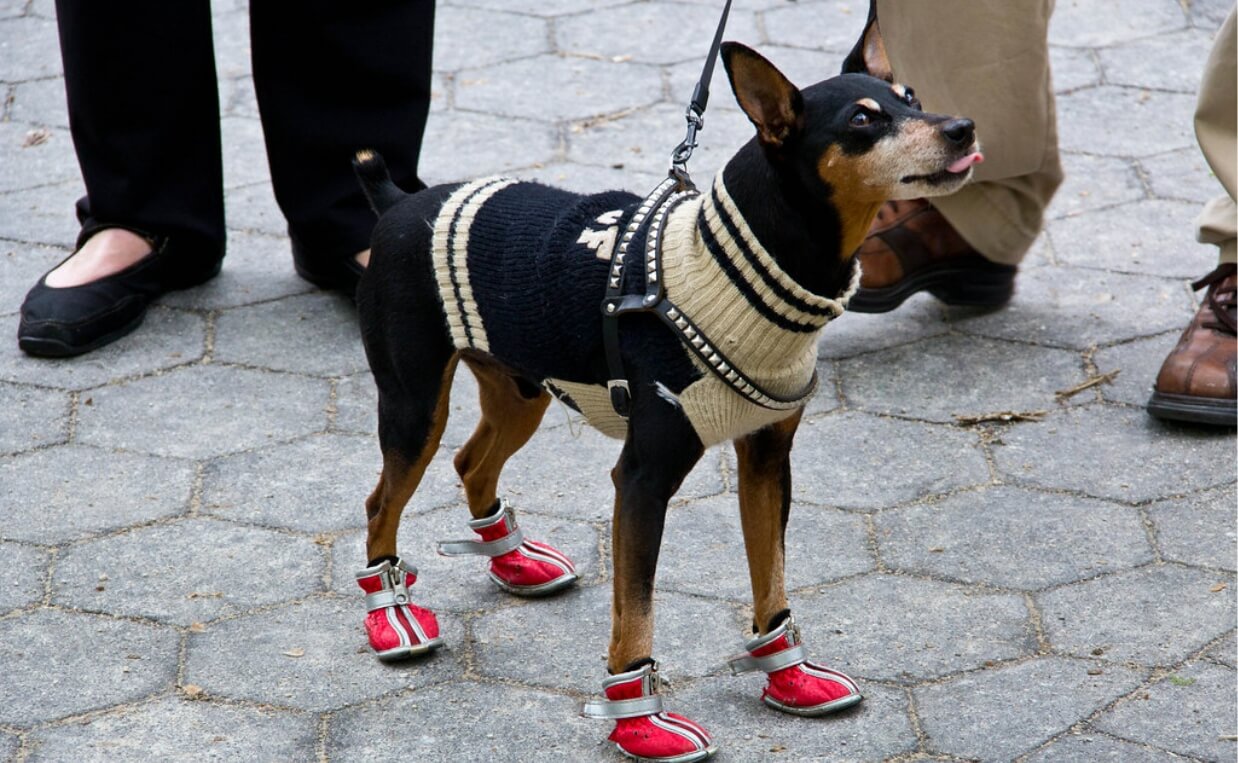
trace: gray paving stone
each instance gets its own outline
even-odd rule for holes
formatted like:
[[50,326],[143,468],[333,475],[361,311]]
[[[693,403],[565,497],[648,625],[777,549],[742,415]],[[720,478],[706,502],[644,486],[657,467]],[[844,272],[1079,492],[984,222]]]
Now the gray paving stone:
[[1099,0],[1095,2],[1084,0],[1070,0],[1055,8],[1050,25],[1049,38],[1050,44],[1093,47],[1111,45],[1131,40],[1181,29],[1187,24],[1182,8],[1176,4],[1162,3],[1152,4],[1129,0]]
[[914,682],[978,667],[988,661],[1011,659],[1033,653],[1035,646],[1024,601],[1020,595],[985,593],[960,585],[886,574],[872,574],[826,587],[818,592],[796,595],[790,603],[811,655],[852,676],[885,681]]
[[78,436],[81,442],[98,446],[195,458],[240,451],[324,429],[326,422],[327,382],[248,369],[205,365],[175,370],[163,375],[93,391],[94,404],[79,411]]
[[1156,503],[1148,508],[1148,515],[1154,526],[1158,544],[1165,558],[1186,563],[1235,571],[1238,554],[1238,531],[1235,527],[1234,510],[1236,503],[1235,487],[1232,483],[1227,487],[1194,495],[1187,498]]
[[[476,538],[466,524],[470,516],[466,507],[462,504],[415,516],[406,516],[402,523],[397,548],[403,559],[418,569],[418,582],[413,591],[415,602],[438,612],[468,612],[515,604],[522,601],[497,588],[487,575],[488,559],[481,557],[450,558],[437,555],[437,542],[441,540]],[[526,514],[517,505],[518,521],[530,539],[548,543],[568,555],[585,585],[595,583],[600,571],[598,533],[587,524],[556,518]],[[365,532],[360,531],[341,536],[332,546],[333,591],[361,601],[361,593],[354,574],[366,565]]]
[[[550,52],[550,34],[546,21],[537,18],[494,10],[445,6],[435,16],[434,69],[438,71],[454,71],[465,68],[474,68],[538,54]],[[460,45],[458,41],[468,39],[473,29],[503,30],[502,34],[489,35],[485,45]]]
[[223,151],[224,181],[224,188],[232,188],[271,181],[261,124],[256,119],[237,117],[224,117],[221,121],[221,139]]
[[313,758],[316,744],[316,719],[306,714],[299,715],[262,708],[241,708],[206,702],[170,698],[94,718],[88,723],[66,725],[42,729],[31,734],[32,761],[129,760],[217,759],[222,760],[274,761]]
[[765,677],[758,674],[739,678],[730,677],[704,680],[674,694],[666,703],[669,710],[682,713],[703,725],[712,735],[719,748],[719,759],[742,761],[869,761],[882,760],[915,749],[916,738],[910,724],[907,698],[902,691],[876,685],[860,685],[865,700],[854,709],[816,719],[804,719],[773,711],[758,700]]
[[851,406],[874,413],[904,415],[937,422],[954,423],[956,415],[975,415],[997,411],[1047,410],[1058,407],[1053,392],[1073,386],[1085,378],[1080,357],[1065,351],[970,337],[945,336],[840,361],[843,395]]
[[1008,306],[997,312],[983,313],[957,308],[949,308],[946,315],[962,332],[1059,347],[1085,349],[1095,344],[1106,344],[1183,328],[1195,311],[1188,294],[1181,284],[1166,279],[1093,270],[1086,268],[1046,267],[1024,270],[1018,277],[1015,296]]
[[76,199],[84,195],[84,189],[80,180],[70,182],[41,187],[19,193],[0,194],[0,237],[25,242],[58,246],[67,249],[73,247],[80,228],[73,215],[73,205]]
[[629,62],[616,62],[571,56],[565,58],[545,55],[488,67],[462,70],[456,79],[456,107],[541,120],[578,119],[621,111],[628,108],[657,102],[661,97],[661,77],[656,67]]
[[[752,597],[737,498],[728,494],[693,502],[670,511],[667,519],[662,554],[659,561],[658,582],[662,589],[751,603]],[[792,506],[785,539],[787,590],[820,584],[875,569],[875,562],[868,551],[865,527],[861,517],[818,507]]]
[[215,341],[215,359],[221,362],[232,362],[278,370],[326,376],[336,376],[356,373],[367,368],[354,305],[345,296],[324,292],[315,292],[251,306],[238,307],[221,313],[217,321]]
[[44,77],[53,77],[62,74],[60,57],[53,53],[59,49],[55,21],[34,17],[24,17],[0,20],[0,61],[5,62],[0,69],[0,81],[17,82]]
[[539,182],[579,193],[597,193],[604,190],[624,190],[644,196],[666,177],[665,172],[647,172],[635,171],[627,167],[619,169],[593,165],[585,165],[569,162],[556,162],[537,168],[521,170],[513,174],[520,179]]
[[1094,54],[1091,50],[1085,49],[1051,46],[1049,51],[1054,91],[1059,94],[1099,84],[1101,80],[1101,71]]
[[220,78],[219,83],[221,110],[224,115],[256,119],[260,117],[252,75],[230,78]]
[[517,169],[546,163],[553,159],[558,148],[558,129],[541,122],[469,112],[431,111],[419,164],[419,173],[425,182],[432,184],[462,181],[490,175],[511,174]]
[[190,637],[183,682],[199,686],[209,694],[319,712],[335,709],[410,687],[421,687],[460,675],[459,650],[464,643],[462,627],[455,618],[445,617],[438,620],[446,645],[424,659],[386,665],[377,660],[368,646],[363,626],[365,613],[362,601],[322,597],[208,626],[205,632]]
[[64,81],[60,76],[23,82],[17,85],[14,94],[14,99],[8,115],[14,122],[51,127],[68,128],[69,124]]
[[1234,5],[1224,0],[1193,0],[1188,9],[1192,22],[1195,26],[1215,33]]
[[[71,390],[83,390],[116,380],[185,365],[202,357],[206,348],[206,322],[203,316],[156,306],[149,309],[141,327],[131,334],[105,347],[81,357],[66,359],[35,358],[24,354],[13,340],[0,342],[0,377],[14,381],[49,385]],[[82,395],[83,402],[96,396],[92,392]]]
[[172,292],[160,298],[162,304],[199,310],[224,309],[308,293],[315,290],[314,286],[297,276],[293,270],[288,239],[231,229],[228,233],[227,252],[221,273],[207,284],[188,290]]
[[16,736],[6,733],[0,732],[0,756],[2,756],[7,760],[16,760],[16,751],[19,749],[19,740]]
[[1178,199],[1196,202],[1201,205],[1224,192],[1222,187],[1211,171],[1200,150],[1196,146],[1140,159],[1139,164],[1143,167],[1146,180],[1154,196],[1165,199]]
[[[571,125],[567,133],[569,159],[585,164],[615,165],[620,163],[624,168],[656,174],[665,171],[671,149],[682,136],[684,121],[684,105],[674,104],[660,104],[609,120],[587,120]],[[690,168],[698,187],[707,188],[714,176],[738,149],[752,137],[753,129],[750,122],[740,114],[721,111],[716,117],[711,112],[708,132],[702,131],[698,148],[693,153]]]
[[[825,50],[844,55],[849,51],[861,34],[866,17],[866,10],[864,4],[851,2],[803,3],[797,2],[768,10],[762,15],[768,42],[789,46]],[[836,74],[841,65],[841,57],[831,68],[830,74]]]
[[301,598],[321,588],[320,572],[325,557],[311,540],[257,528],[244,527],[208,519],[191,519],[181,522],[139,529],[128,533],[82,543],[60,553],[53,582],[52,602],[79,609],[153,619],[185,626],[241,613],[252,608]]
[[33,448],[64,442],[67,436],[68,418],[70,409],[69,396],[65,393],[56,391],[0,382],[0,454],[17,452]]
[[228,78],[251,74],[249,14],[243,9],[230,12],[214,13],[212,19],[212,25],[216,70],[219,77]]
[[1098,763],[1172,763],[1181,759],[1175,756],[1097,734],[1066,735],[1026,758],[1027,763],[1066,763],[1074,761],[1086,761]]
[[1047,213],[1050,218],[1071,217],[1105,207],[1146,198],[1146,193],[1134,166],[1130,161],[1122,158],[1093,156],[1084,154],[1067,154],[1062,157],[1066,178],[1054,198]]
[[[350,435],[320,435],[284,445],[234,455],[208,463],[205,470],[202,491],[202,512],[245,522],[312,532],[335,531],[364,524],[364,501],[374,486],[382,462],[375,438]],[[454,500],[456,492],[453,484],[446,500]]]
[[179,635],[165,627],[111,619],[93,615],[43,609],[0,621],[0,662],[6,666],[4,681],[0,682],[0,723],[21,727],[133,701],[170,687],[175,679]]
[[1074,489],[1090,495],[1130,502],[1144,501],[1230,482],[1234,478],[1233,438],[1222,430],[1215,431],[1163,423],[1148,416],[1143,410],[1092,407],[1064,411],[1041,423],[1013,427],[1003,435],[1003,445],[992,450],[999,471],[1016,481],[1045,487]]
[[0,18],[12,18],[24,15],[26,4],[26,0],[0,0]]
[[[480,675],[508,679],[531,685],[598,694],[606,671],[606,656],[610,633],[611,585],[603,584],[568,592],[551,600],[537,601],[480,616],[473,623],[476,667]],[[655,592],[654,656],[659,662],[659,672],[672,682],[725,672],[725,659],[741,648],[747,628],[734,605],[707,601],[669,592]],[[563,623],[573,623],[571,638],[548,637],[548,631]]]
[[0,613],[36,603],[42,600],[44,592],[44,581],[49,560],[48,553],[35,547],[9,542],[0,542]]
[[1145,200],[1079,216],[1050,222],[1048,228],[1059,260],[1065,264],[1104,268],[1111,271],[1139,273],[1193,279],[1210,271],[1216,264],[1216,249],[1195,244],[1193,219],[1199,214],[1198,204],[1158,200]]
[[[623,4],[629,0],[467,0],[467,5],[516,12],[545,17],[553,17],[585,12],[608,6]],[[450,4],[457,4],[454,0]]]
[[251,231],[268,235],[281,237],[287,235],[287,223],[276,203],[272,186],[268,183],[258,183],[249,186],[229,189],[225,195],[225,202],[228,228],[236,230]]
[[[537,433],[527,446],[510,460],[499,483],[499,491],[516,505],[532,511],[572,517],[577,519],[611,521],[614,505],[614,489],[609,473],[617,461],[622,445],[620,441],[605,437],[586,425],[578,424]],[[718,448],[706,452],[680,488],[675,501],[716,494],[724,490],[720,469],[724,452]]]
[[567,697],[500,684],[466,682],[418,691],[408,695],[342,711],[331,718],[326,745],[330,759],[344,761],[371,761],[378,759],[441,760],[487,762],[497,759],[530,757],[542,761],[571,761],[611,759],[604,723],[583,719],[578,715],[579,703]]
[[1198,91],[1204,63],[1211,47],[1212,33],[1197,29],[1187,29],[1180,32],[1137,40],[1097,51],[1108,84],[1176,91],[1193,95]]
[[1097,719],[1093,724],[1098,728],[1124,738],[1146,743],[1178,753],[1216,761],[1234,760],[1237,753],[1233,738],[1238,707],[1235,698],[1235,672],[1231,669],[1205,663],[1198,663],[1182,669],[1155,683],[1135,698],[1123,701]]
[[[0,122],[0,193],[4,193],[74,180],[79,177],[77,161],[68,131],[57,128],[34,128],[26,124],[10,122],[6,123]],[[41,143],[30,142],[42,139]]]
[[14,488],[0,492],[0,512],[5,518],[0,535],[10,538],[48,544],[53,544],[183,513],[188,509],[194,473],[192,463],[168,458],[111,452],[77,445],[68,445],[22,455],[0,462],[0,482]]
[[0,315],[17,313],[27,292],[45,272],[50,269],[66,256],[68,252],[50,247],[36,246],[3,240],[0,244]]
[[1163,118],[1163,114],[1192,114],[1195,98],[1191,95],[1112,86],[1099,86],[1061,95],[1056,98],[1058,122],[1062,127],[1059,146],[1063,151],[1083,152],[1108,156],[1141,157],[1195,145],[1189,119],[1169,120]]
[[947,577],[961,581],[1035,590],[1153,561],[1139,514],[1131,508],[1073,496],[1040,493],[1011,487],[997,487],[974,492],[962,493],[929,505],[916,505],[876,515],[878,545],[883,561],[892,568]]
[[[1082,657],[1101,647],[1106,658],[1115,661],[1131,660],[1150,665],[1173,665],[1235,627],[1235,607],[1232,592],[1233,580],[1214,573],[1167,565],[1142,568],[1058,589],[1038,596],[1047,638],[1056,650]],[[1228,584],[1224,591],[1210,591],[1219,582]]]
[[1208,654],[1208,658],[1220,664],[1233,668],[1238,667],[1238,638],[1232,633]]
[[829,359],[818,360],[817,366],[818,384],[817,390],[808,401],[804,410],[805,419],[836,410],[842,405],[839,395],[838,386],[837,362]]
[[828,326],[822,336],[819,349],[822,358],[844,358],[910,343],[949,332],[949,326],[944,322],[942,304],[930,295],[922,293],[913,297],[893,312],[881,314],[867,314],[849,311]]
[[1163,361],[1176,344],[1180,331],[1171,331],[1161,335],[1111,347],[1096,353],[1093,359],[1102,373],[1118,370],[1119,374],[1111,383],[1103,385],[1099,388],[1104,399],[1140,406],[1146,405]]
[[[668,3],[648,3],[599,10],[593,13],[559,19],[554,27],[558,49],[566,53],[597,57],[610,60],[628,60],[656,64],[669,64],[687,60],[701,61],[708,50],[711,34],[717,23],[717,13],[706,7]],[[754,41],[759,39],[754,16],[746,8],[735,7],[728,18],[726,33],[728,39]]]
[[1138,671],[1107,664],[1100,675],[1089,675],[1098,665],[1089,661],[1044,657],[1021,663],[961,676],[946,683],[915,689],[914,693],[922,728],[929,738],[928,746],[932,749],[954,755],[988,761],[1009,760],[1036,747],[1070,727],[1078,720],[1137,686],[1142,677]]
[[811,420],[801,425],[792,454],[793,498],[815,504],[862,510],[872,510],[970,485],[989,482],[989,473],[974,434],[952,428],[878,417],[861,413],[845,413]]

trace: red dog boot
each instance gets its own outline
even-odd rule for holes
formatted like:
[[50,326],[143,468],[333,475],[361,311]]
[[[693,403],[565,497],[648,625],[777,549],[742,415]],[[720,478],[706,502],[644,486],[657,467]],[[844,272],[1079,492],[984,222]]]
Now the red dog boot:
[[438,552],[444,556],[482,555],[491,557],[489,575],[498,586],[511,593],[522,596],[543,596],[572,585],[578,580],[573,564],[567,556],[549,545],[525,539],[512,510],[505,500],[500,500],[498,510],[491,516],[469,521],[469,526],[482,537],[481,541],[468,540],[442,541],[438,543]]
[[366,593],[367,615],[365,625],[370,644],[380,660],[387,661],[402,659],[426,653],[443,645],[434,613],[411,603],[408,589],[415,583],[417,570],[401,560],[393,562],[385,561],[356,573],[358,584]]
[[763,702],[780,711],[803,716],[819,716],[858,704],[863,698],[857,686],[848,676],[820,665],[808,662],[798,629],[789,614],[779,626],[767,634],[749,641],[744,645],[748,653],[732,658],[729,662],[734,674],[760,669],[768,674],[768,684],[762,695]]
[[581,715],[598,719],[615,720],[616,725],[609,738],[625,756],[640,761],[655,763],[686,763],[703,760],[713,755],[716,749],[709,734],[699,725],[677,714],[664,712],[662,698],[657,692],[660,684],[654,661],[650,660],[639,668],[607,678],[603,683],[603,691],[608,699],[586,702]]

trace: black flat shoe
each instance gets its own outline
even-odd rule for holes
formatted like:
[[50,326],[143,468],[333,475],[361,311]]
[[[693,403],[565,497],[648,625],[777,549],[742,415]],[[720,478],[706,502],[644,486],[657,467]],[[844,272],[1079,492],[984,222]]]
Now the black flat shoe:
[[[102,347],[130,333],[140,325],[151,302],[166,292],[198,285],[217,275],[222,264],[217,257],[210,265],[185,268],[183,253],[173,252],[167,237],[155,237],[152,241],[152,253],[123,270],[87,284],[60,288],[47,286],[45,274],[27,294],[22,305],[18,334],[19,347],[29,355],[44,357],[71,357]],[[79,238],[79,246],[99,229],[95,229]]]
[[361,276],[366,269],[351,256],[331,263],[314,261],[294,242],[292,247],[295,272],[302,278],[321,289],[340,292],[350,297],[354,296]]

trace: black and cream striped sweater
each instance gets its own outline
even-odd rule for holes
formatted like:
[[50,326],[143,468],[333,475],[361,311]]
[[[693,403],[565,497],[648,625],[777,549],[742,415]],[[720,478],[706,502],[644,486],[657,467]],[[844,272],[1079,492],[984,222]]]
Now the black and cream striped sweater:
[[[641,198],[619,191],[587,196],[504,178],[489,178],[462,185],[451,193],[433,224],[433,261],[439,292],[454,346],[487,352],[569,400],[599,431],[622,439],[627,425],[611,408],[600,366],[601,302],[615,242]],[[710,189],[671,210],[663,236],[662,276],[667,295],[740,370],[773,394],[793,395],[813,378],[820,330],[843,310],[859,282],[858,267],[847,290],[835,300],[813,294],[796,284],[761,245],[737,209],[719,173]],[[650,316],[621,318],[621,348],[626,360],[655,369],[661,395],[675,399],[706,446],[737,437],[787,417],[791,412],[769,410],[742,398],[685,349],[671,333]],[[631,258],[626,273],[628,292],[642,289],[641,258]]]

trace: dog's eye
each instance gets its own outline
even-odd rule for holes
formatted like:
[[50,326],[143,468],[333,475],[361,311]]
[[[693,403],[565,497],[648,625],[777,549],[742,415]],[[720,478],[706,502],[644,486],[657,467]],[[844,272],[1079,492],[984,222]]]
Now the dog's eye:
[[865,127],[871,124],[872,120],[868,113],[862,110],[858,110],[850,117],[849,121],[852,126],[861,127]]
[[921,109],[921,101],[915,96],[915,92],[911,87],[906,87],[903,99],[910,107],[917,109]]

